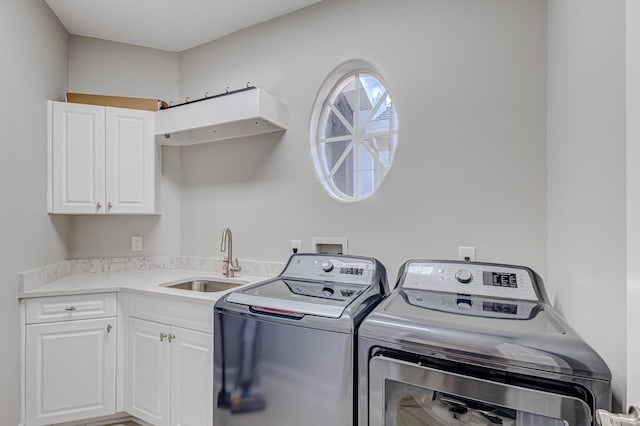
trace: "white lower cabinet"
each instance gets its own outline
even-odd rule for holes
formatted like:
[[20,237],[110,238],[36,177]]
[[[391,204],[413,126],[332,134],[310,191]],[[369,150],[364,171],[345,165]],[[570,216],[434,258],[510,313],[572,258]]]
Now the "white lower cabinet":
[[127,409],[128,413],[156,426],[212,426],[213,410],[213,335],[166,324],[129,317],[128,378],[128,394]]
[[168,327],[162,324],[131,318],[129,322],[128,396],[128,412],[133,415],[143,420],[158,426],[169,425],[170,402],[170,348],[168,344]]
[[26,426],[37,426],[114,414],[116,402],[116,318],[93,319],[32,324],[26,326],[25,386]]
[[162,426],[213,426],[213,310],[211,304],[143,294],[102,293],[31,298],[21,301],[23,355],[21,369],[22,381],[21,424],[25,426],[39,426],[78,421],[82,422],[127,413],[153,425]]
[[212,425],[213,413],[213,336],[208,334],[172,326],[172,335],[176,336],[171,345],[171,426],[181,426]]

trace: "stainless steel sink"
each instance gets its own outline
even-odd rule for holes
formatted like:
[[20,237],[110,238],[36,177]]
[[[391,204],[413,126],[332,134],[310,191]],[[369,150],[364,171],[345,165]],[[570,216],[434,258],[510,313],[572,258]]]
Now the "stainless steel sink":
[[240,285],[248,283],[249,282],[244,281],[226,282],[222,281],[202,280],[190,280],[188,281],[182,282],[175,284],[166,286],[169,288],[172,288],[193,291],[204,292],[218,292],[232,289]]

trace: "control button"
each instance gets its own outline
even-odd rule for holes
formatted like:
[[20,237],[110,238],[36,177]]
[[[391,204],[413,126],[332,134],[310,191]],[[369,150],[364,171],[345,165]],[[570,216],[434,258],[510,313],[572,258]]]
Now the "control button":
[[328,287],[324,287],[322,291],[324,295],[328,297],[332,297],[334,295],[334,291],[332,288]]
[[472,272],[467,269],[461,269],[456,272],[455,277],[458,282],[465,284],[469,283],[472,281],[473,277]]
[[333,270],[334,266],[332,262],[330,261],[323,261],[321,265],[322,269],[326,272],[329,272]]
[[472,302],[470,301],[459,301],[457,304],[458,309],[463,311],[467,311],[471,310],[472,306]]
[[438,273],[442,274],[446,271],[442,268],[439,268],[438,271]]

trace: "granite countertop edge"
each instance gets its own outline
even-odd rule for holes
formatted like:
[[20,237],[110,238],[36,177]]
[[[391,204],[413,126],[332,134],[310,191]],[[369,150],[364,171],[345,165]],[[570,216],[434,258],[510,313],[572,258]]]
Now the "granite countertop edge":
[[[18,299],[28,299],[33,298],[119,292],[154,295],[203,303],[212,304],[226,294],[236,289],[275,277],[283,269],[285,264],[281,262],[246,261],[247,273],[236,273],[235,278],[227,278],[221,272],[217,272],[215,266],[221,265],[221,260],[215,259],[200,258],[196,261],[186,262],[176,262],[169,258],[163,258],[164,264],[171,266],[159,268],[149,268],[148,263],[135,260],[116,261],[107,259],[109,265],[126,263],[126,267],[113,271],[105,267],[106,262],[93,259],[76,260],[60,262],[30,271],[18,275]],[[166,286],[194,279],[207,279],[215,281],[229,282],[238,285],[227,290],[210,293],[170,288]],[[75,268],[74,263],[85,265],[91,262],[92,268]],[[182,264],[197,267],[188,269],[174,268]]]

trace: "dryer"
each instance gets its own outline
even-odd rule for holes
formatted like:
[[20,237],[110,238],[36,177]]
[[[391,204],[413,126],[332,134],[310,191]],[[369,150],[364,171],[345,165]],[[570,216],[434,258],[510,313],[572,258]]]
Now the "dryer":
[[396,288],[362,323],[359,332],[359,426],[505,425],[578,426],[595,425],[595,409],[611,409],[611,373],[604,362],[548,303],[541,279],[528,267],[478,262],[411,260],[401,267]]

